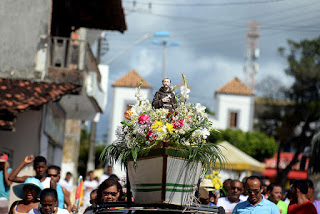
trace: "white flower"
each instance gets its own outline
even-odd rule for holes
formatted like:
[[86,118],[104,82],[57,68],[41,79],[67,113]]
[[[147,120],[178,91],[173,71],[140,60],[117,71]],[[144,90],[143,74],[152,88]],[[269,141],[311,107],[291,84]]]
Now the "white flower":
[[207,129],[197,129],[199,130],[195,130],[192,134],[193,137],[198,138],[196,137],[201,137],[202,135],[203,139],[206,139],[208,135],[209,137],[210,133]]
[[137,88],[136,89],[135,97],[136,97],[138,101],[143,101],[147,100],[147,98],[143,96],[140,92],[140,90],[141,89]]
[[201,113],[199,114],[204,113],[205,113],[205,111],[206,107],[201,105],[200,103],[196,103],[196,106],[195,106],[197,113]]
[[181,89],[181,95],[184,100],[190,99],[189,98],[188,92],[189,93],[190,93],[190,89],[188,89],[186,85],[182,85],[184,86],[181,86],[180,91]]

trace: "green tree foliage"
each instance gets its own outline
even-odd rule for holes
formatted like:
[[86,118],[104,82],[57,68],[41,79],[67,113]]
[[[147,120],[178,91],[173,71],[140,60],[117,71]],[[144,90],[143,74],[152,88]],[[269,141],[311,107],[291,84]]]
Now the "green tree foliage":
[[[81,130],[80,147],[78,163],[78,170],[79,174],[85,177],[86,173],[87,165],[89,150],[90,135],[88,130],[87,129],[83,129]],[[95,163],[96,169],[98,168],[102,168],[104,167],[103,162],[100,162],[99,157],[105,146],[103,145],[97,145],[99,146],[95,146]]]
[[273,137],[269,137],[269,136],[263,133],[255,131],[253,132],[244,132],[238,129],[237,130],[231,129],[227,129],[225,130],[221,130],[221,134],[212,134],[209,136],[210,140],[218,142],[227,141],[239,149],[256,159],[260,161],[264,161],[264,160],[273,156],[277,150],[278,146],[276,142]]
[[276,102],[272,99],[269,100],[269,107],[259,115],[260,130],[264,129],[275,136],[279,140],[281,149],[289,146],[295,149],[295,155],[291,163],[283,170],[280,170],[277,166],[278,174],[278,182],[284,183],[291,168],[298,161],[298,155],[303,151],[305,147],[310,146],[312,138],[320,129],[319,121],[320,115],[320,104],[319,100],[320,94],[320,37],[313,40],[305,40],[298,42],[296,42],[289,40],[287,48],[280,48],[279,51],[282,56],[286,58],[288,66],[285,70],[285,73],[292,78],[293,82],[291,86],[285,90],[283,102]]

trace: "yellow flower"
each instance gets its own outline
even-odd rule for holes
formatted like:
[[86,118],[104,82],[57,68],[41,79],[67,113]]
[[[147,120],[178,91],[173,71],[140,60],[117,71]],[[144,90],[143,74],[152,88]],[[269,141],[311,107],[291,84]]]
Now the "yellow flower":
[[157,127],[158,132],[161,132],[159,133],[163,132],[163,130],[160,126],[158,129]]
[[151,128],[153,129],[157,129],[157,128],[162,126],[163,124],[163,123],[159,121],[155,121],[152,125]]
[[174,128],[173,124],[169,123],[166,123],[166,127],[169,132],[173,132],[174,130],[174,129],[173,126]]
[[219,190],[217,189],[220,189],[220,185],[219,184],[215,184],[214,188],[215,186],[215,189]]

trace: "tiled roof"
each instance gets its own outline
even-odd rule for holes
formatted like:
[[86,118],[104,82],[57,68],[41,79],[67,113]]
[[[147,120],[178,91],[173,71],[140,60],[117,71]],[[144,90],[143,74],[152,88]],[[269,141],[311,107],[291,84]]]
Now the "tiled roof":
[[223,86],[216,90],[216,93],[232,94],[241,95],[254,95],[250,88],[249,88],[236,77],[235,78]]
[[5,79],[0,78],[0,130],[11,130],[14,128],[14,124],[15,116],[20,112],[22,112],[32,108],[37,108],[48,102],[52,100],[54,101],[58,99],[62,96],[66,94],[77,93],[81,88],[77,85],[69,83],[60,84],[40,82],[32,82],[29,80]]
[[[112,86],[117,87],[138,87],[142,79],[143,79],[135,70],[131,70],[131,71],[127,73],[119,79],[112,84]],[[143,88],[151,88],[151,85],[145,80],[144,80],[141,86]]]

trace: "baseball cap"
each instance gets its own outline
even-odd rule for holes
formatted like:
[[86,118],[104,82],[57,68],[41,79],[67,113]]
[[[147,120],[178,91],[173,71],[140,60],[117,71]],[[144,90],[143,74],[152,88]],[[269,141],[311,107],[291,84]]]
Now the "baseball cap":
[[8,161],[8,155],[4,153],[1,153],[0,156],[0,162],[4,162]]

